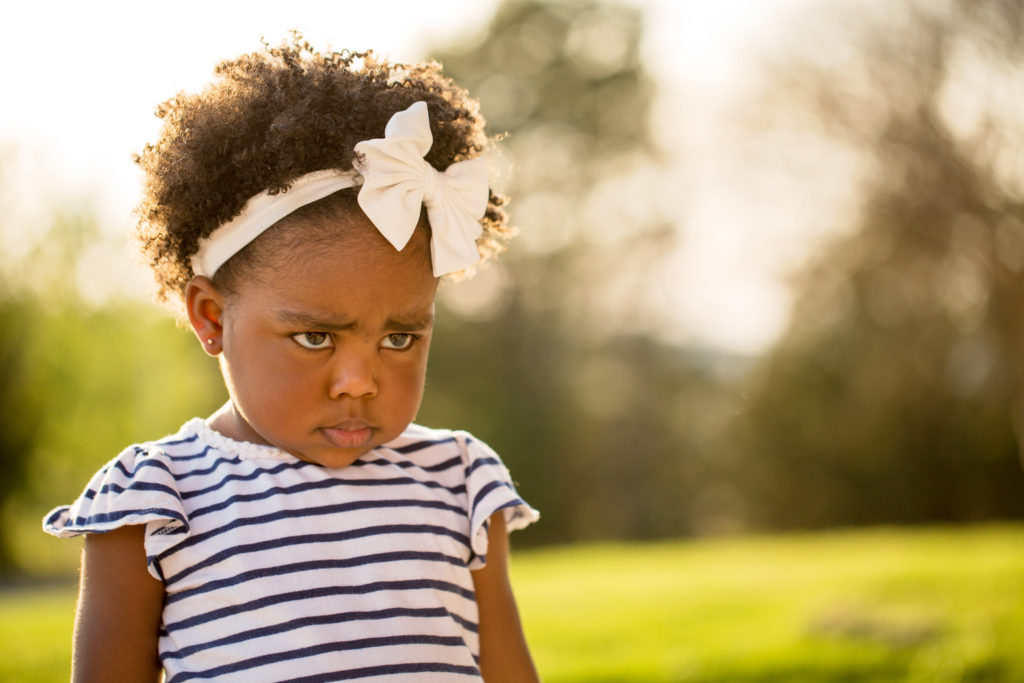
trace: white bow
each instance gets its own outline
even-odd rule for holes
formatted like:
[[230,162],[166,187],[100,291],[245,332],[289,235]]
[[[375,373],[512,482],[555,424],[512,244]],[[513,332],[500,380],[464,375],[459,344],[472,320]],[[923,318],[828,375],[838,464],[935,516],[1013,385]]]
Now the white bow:
[[480,221],[485,213],[489,197],[489,181],[486,161],[480,158],[453,163],[443,172],[439,172],[423,159],[433,143],[426,102],[420,101],[392,116],[385,128],[385,138],[362,141],[355,145],[355,151],[364,158],[356,168],[363,177],[363,184],[358,196],[359,205],[375,226],[396,249],[402,250],[412,235],[419,220],[421,204],[426,207],[432,233],[431,252],[434,276],[439,276],[468,268],[480,260],[475,240],[483,233]]

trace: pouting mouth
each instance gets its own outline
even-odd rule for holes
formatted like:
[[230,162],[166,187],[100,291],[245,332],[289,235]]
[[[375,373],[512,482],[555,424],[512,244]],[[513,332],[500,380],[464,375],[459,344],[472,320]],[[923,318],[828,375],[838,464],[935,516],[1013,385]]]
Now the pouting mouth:
[[366,422],[347,421],[328,427],[324,427],[320,430],[324,437],[333,447],[343,449],[361,448],[367,445],[371,441],[374,431]]
[[359,431],[372,428],[370,424],[362,420],[345,420],[334,424],[327,425],[322,429],[328,429],[342,431]]

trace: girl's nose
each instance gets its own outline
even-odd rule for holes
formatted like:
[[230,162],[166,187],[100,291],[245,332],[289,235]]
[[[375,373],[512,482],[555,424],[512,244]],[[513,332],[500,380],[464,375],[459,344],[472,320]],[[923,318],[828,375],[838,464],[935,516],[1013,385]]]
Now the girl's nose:
[[378,389],[375,364],[374,359],[368,354],[357,352],[339,353],[332,367],[328,392],[330,398],[335,399],[343,397],[358,398],[372,397],[376,394]]

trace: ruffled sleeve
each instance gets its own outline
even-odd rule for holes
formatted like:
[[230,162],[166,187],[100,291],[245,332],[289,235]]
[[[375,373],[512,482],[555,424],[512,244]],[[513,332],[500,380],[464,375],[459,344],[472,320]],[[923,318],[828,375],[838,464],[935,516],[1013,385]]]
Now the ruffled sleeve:
[[473,556],[469,565],[469,569],[479,569],[485,565],[488,546],[488,521],[493,513],[502,510],[508,531],[521,529],[538,520],[540,514],[523,500],[516,491],[509,472],[497,454],[486,444],[461,431],[455,435],[462,451],[466,470],[466,482]]
[[94,533],[105,533],[127,525],[146,525],[145,545],[149,571],[154,577],[161,579],[159,568],[154,561],[159,554],[180,541],[189,530],[189,524],[174,477],[163,452],[156,448],[133,446],[123,452],[107,464],[94,476],[78,499],[69,506],[58,506],[44,518],[43,529],[48,533],[63,538]]

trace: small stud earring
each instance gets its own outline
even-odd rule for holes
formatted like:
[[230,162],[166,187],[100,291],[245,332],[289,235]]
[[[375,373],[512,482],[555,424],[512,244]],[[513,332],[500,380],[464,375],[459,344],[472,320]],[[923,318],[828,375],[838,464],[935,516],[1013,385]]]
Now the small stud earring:
[[213,345],[215,341],[213,338],[208,338],[205,342],[209,345]]

